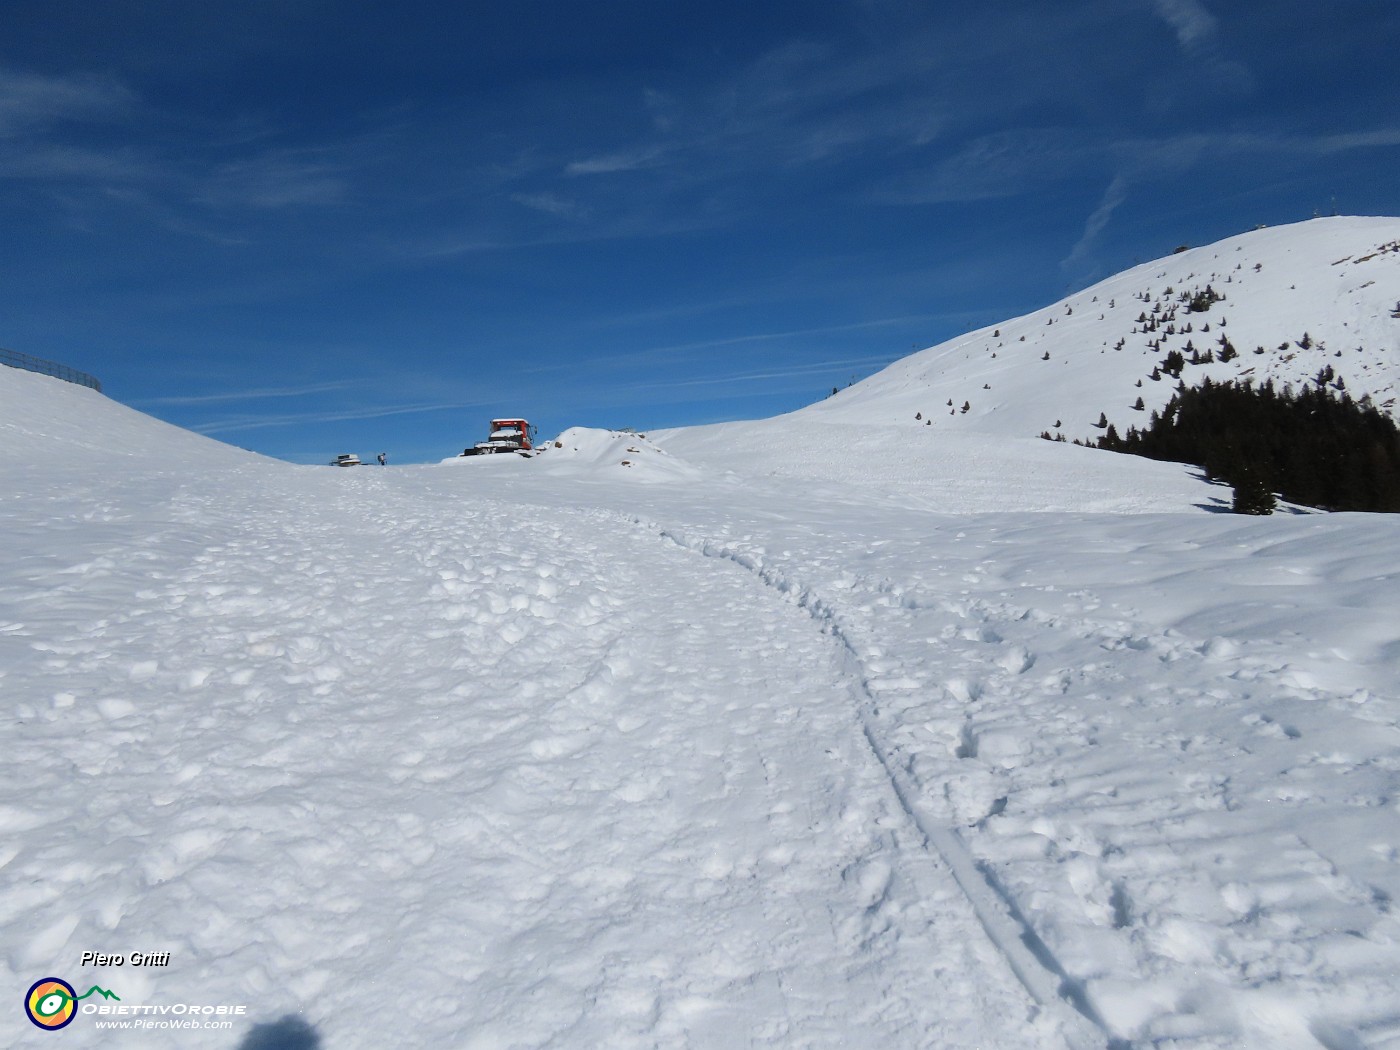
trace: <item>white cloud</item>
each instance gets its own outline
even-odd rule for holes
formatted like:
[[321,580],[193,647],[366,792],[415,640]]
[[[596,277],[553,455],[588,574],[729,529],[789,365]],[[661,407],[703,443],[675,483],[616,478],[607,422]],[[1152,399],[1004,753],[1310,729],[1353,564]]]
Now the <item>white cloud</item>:
[[853,367],[864,369],[879,369],[887,366],[900,358],[887,354],[870,356],[807,362],[755,371],[741,371],[708,375],[696,378],[654,381],[629,384],[629,389],[677,389],[728,384],[732,383],[794,378],[828,374],[838,369]]
[[348,380],[291,387],[260,388],[203,395],[173,396],[145,399],[135,403],[139,405],[185,405],[268,398],[293,397],[324,393],[344,389],[352,385]]
[[872,199],[886,204],[918,204],[974,201],[1014,196],[1043,185],[1049,179],[1057,179],[1093,169],[1100,161],[1104,147],[1077,129],[1048,127],[1044,128],[1011,128],[981,136],[964,145],[958,152],[940,159],[927,169],[913,170],[893,176],[872,191]]
[[273,209],[311,205],[339,204],[345,197],[346,185],[337,165],[291,153],[273,153],[223,165],[206,178],[194,196],[199,203]]
[[1069,254],[1061,263],[1062,268],[1073,265],[1084,259],[1092,249],[1099,236],[1110,220],[1115,210],[1123,203],[1127,196],[1127,181],[1120,175],[1114,177],[1097,206],[1088,218],[1080,238]]
[[65,119],[117,116],[134,102],[134,96],[127,88],[113,81],[95,77],[78,77],[66,78],[36,75],[0,68],[0,136],[9,136]]
[[568,175],[583,175],[604,174],[636,170],[650,167],[665,151],[659,147],[645,147],[600,155],[569,163],[564,170]]
[[510,199],[516,203],[533,210],[561,217],[571,216],[578,212],[577,204],[549,191],[536,193],[513,193]]
[[1216,47],[1218,22],[1198,0],[1153,0],[1153,6],[1159,16],[1171,26],[1176,34],[1179,45],[1188,53],[1197,54]]
[[153,172],[143,162],[126,153],[100,152],[77,146],[42,143],[25,143],[20,149],[7,149],[0,159],[0,178],[24,179],[96,181],[100,182],[141,180],[149,177]]
[[1173,29],[1182,52],[1208,69],[1217,83],[1237,90],[1248,91],[1253,87],[1253,78],[1243,65],[1226,57],[1220,38],[1218,19],[1198,0],[1151,0],[1154,12]]
[[478,407],[491,402],[482,400],[413,404],[371,408],[336,410],[281,415],[281,416],[245,415],[189,427],[196,432],[203,434],[226,433],[293,425],[360,420]]

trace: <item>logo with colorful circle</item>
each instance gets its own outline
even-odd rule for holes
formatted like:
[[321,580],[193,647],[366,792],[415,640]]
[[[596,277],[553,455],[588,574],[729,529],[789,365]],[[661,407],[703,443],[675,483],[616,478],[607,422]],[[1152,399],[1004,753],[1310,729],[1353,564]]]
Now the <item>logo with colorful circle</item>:
[[72,985],[57,977],[46,977],[34,983],[26,994],[25,1001],[26,1014],[34,1025],[46,1030],[55,1030],[65,1027],[75,1018],[77,1002],[95,993],[100,994],[103,998],[120,1000],[119,995],[95,985],[82,995],[77,995]]

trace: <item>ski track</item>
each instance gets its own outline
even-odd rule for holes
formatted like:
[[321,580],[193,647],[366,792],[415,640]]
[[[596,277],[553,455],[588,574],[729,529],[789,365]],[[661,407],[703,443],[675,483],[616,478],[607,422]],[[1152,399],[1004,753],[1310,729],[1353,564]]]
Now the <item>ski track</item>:
[[[125,1002],[244,1001],[255,1024],[297,1014],[336,1050],[404,1044],[478,1047],[1149,1047],[1167,1050],[1391,1050],[1400,1046],[1400,932],[1392,901],[1400,889],[1400,709],[1393,676],[1400,635],[1391,522],[1353,514],[1246,522],[1212,515],[940,514],[930,486],[915,506],[841,486],[707,474],[634,436],[583,435],[552,459],[352,473],[279,466],[166,432],[130,413],[90,428],[106,407],[83,392],[65,401],[11,397],[0,425],[20,435],[0,511],[0,710],[8,762],[0,767],[0,969],[16,995],[45,972],[115,988]],[[145,1032],[126,1042],[81,1018],[62,1037],[70,1046],[237,1046],[248,1033]],[[77,968],[87,950],[172,952],[169,970]],[[0,1045],[35,1040],[17,1010],[0,1014]],[[93,461],[130,432],[137,454]],[[41,395],[43,379],[20,376],[13,388]]]
[[[95,527],[56,547],[44,528],[17,527],[0,579],[4,695],[18,698],[7,734],[16,758],[0,776],[6,832],[23,832],[23,847],[5,854],[0,959],[13,985],[40,969],[72,973],[86,948],[170,950],[178,968],[83,972],[130,1002],[219,1000],[254,1004],[257,1021],[300,1013],[336,1048],[393,1045],[402,1035],[402,1003],[433,1004],[415,1015],[414,1044],[472,1047],[997,1046],[1060,1045],[1060,1024],[1021,992],[942,866],[923,849],[851,717],[852,683],[831,640],[750,578],[648,540],[615,513],[558,513],[518,531],[519,504],[393,488],[372,475],[308,479],[305,472],[275,480],[149,478],[141,516],[98,481],[87,494]],[[232,1046],[229,1034],[145,1032],[130,1045]],[[112,1044],[83,1017],[64,1034],[71,1046]],[[7,1014],[0,1031],[12,1043],[24,1018]]]
[[[954,879],[976,915],[981,928],[1004,957],[1013,974],[1037,1004],[1052,1011],[1068,1002],[1099,1030],[1105,1029],[1102,1021],[1017,908],[1014,900],[1006,895],[996,883],[980,871],[956,830],[941,822],[918,802],[918,791],[882,741],[877,722],[879,714],[877,692],[885,691],[887,680],[872,674],[832,606],[783,576],[764,570],[760,559],[640,521],[674,544],[709,557],[725,559],[746,569],[765,585],[792,600],[839,642],[853,678],[860,683],[859,712],[862,735],[886,776],[905,814]],[[1056,1021],[1063,1027],[1067,1045],[1095,1045],[1090,1033],[1061,1012]],[[902,688],[905,683],[896,681],[893,688]]]
[[[1084,615],[1099,604],[1087,591],[1066,596],[1064,612],[1045,611],[1057,588],[1009,602],[965,597],[988,573],[984,544],[970,563],[898,582],[878,573],[880,560],[907,568],[910,551],[821,551],[813,536],[756,536],[749,521],[693,530],[636,520],[679,545],[739,565],[801,607],[843,643],[864,686],[864,731],[911,817],[954,872],[987,931],[1037,1002],[1057,993],[1106,1033],[1110,1044],[1192,1047],[1347,1047],[1400,1045],[1391,976],[1400,970],[1400,929],[1385,891],[1348,872],[1290,827],[1288,807],[1325,801],[1348,829],[1347,810],[1388,805],[1400,737],[1391,708],[1371,704],[1368,690],[1329,692],[1267,647],[1146,629],[1129,619]],[[1304,746],[1286,711],[1325,704],[1341,722],[1337,739],[1377,738],[1371,755],[1344,754],[1323,741]],[[1237,797],[1225,769],[1241,764],[1230,721],[1253,728],[1264,780]],[[1143,687],[1145,660],[1172,664],[1170,682]],[[1329,769],[1376,773],[1333,795]],[[1201,707],[1203,733],[1182,736],[1180,706]],[[1162,793],[1160,755],[1180,753],[1169,769],[1182,794]],[[1350,851],[1397,860],[1381,836]],[[1307,991],[1281,991],[1301,977]],[[1086,641],[1097,659],[1082,660]]]

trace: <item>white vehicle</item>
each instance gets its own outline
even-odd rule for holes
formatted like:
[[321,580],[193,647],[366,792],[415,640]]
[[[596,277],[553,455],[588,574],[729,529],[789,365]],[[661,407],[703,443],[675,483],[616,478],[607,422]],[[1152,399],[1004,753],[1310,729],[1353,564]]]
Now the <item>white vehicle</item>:
[[339,454],[329,465],[344,467],[348,467],[361,465],[361,461],[356,454]]

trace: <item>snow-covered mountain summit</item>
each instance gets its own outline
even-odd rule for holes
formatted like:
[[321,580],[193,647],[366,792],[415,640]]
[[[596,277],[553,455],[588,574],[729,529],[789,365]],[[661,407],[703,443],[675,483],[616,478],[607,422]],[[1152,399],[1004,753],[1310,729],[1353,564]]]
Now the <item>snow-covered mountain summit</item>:
[[[926,426],[936,430],[1024,437],[1051,430],[1072,438],[1093,436],[1101,412],[1121,430],[1146,423],[1152,410],[1164,407],[1178,381],[1162,367],[1173,350],[1187,361],[1181,380],[1194,387],[1204,378],[1284,382],[1297,389],[1330,368],[1330,382],[1395,414],[1400,393],[1400,218],[1321,218],[1285,227],[1258,230],[1142,264],[1038,311],[948,341],[913,355],[795,415],[832,422],[875,422]],[[1211,363],[1191,365],[1209,352]]]
[[1096,424],[1145,427],[1181,382],[1267,380],[1296,389],[1321,380],[1396,415],[1400,397],[1400,218],[1330,218],[1248,233],[1140,265],[1041,310],[964,335],[906,357],[869,378],[806,408],[773,419],[716,424],[653,434],[668,451],[706,466],[892,492],[901,501],[948,511],[1067,510],[1126,512],[1219,508],[1223,502],[1194,469],[1036,440],[1044,432],[1085,439],[1104,433]]

